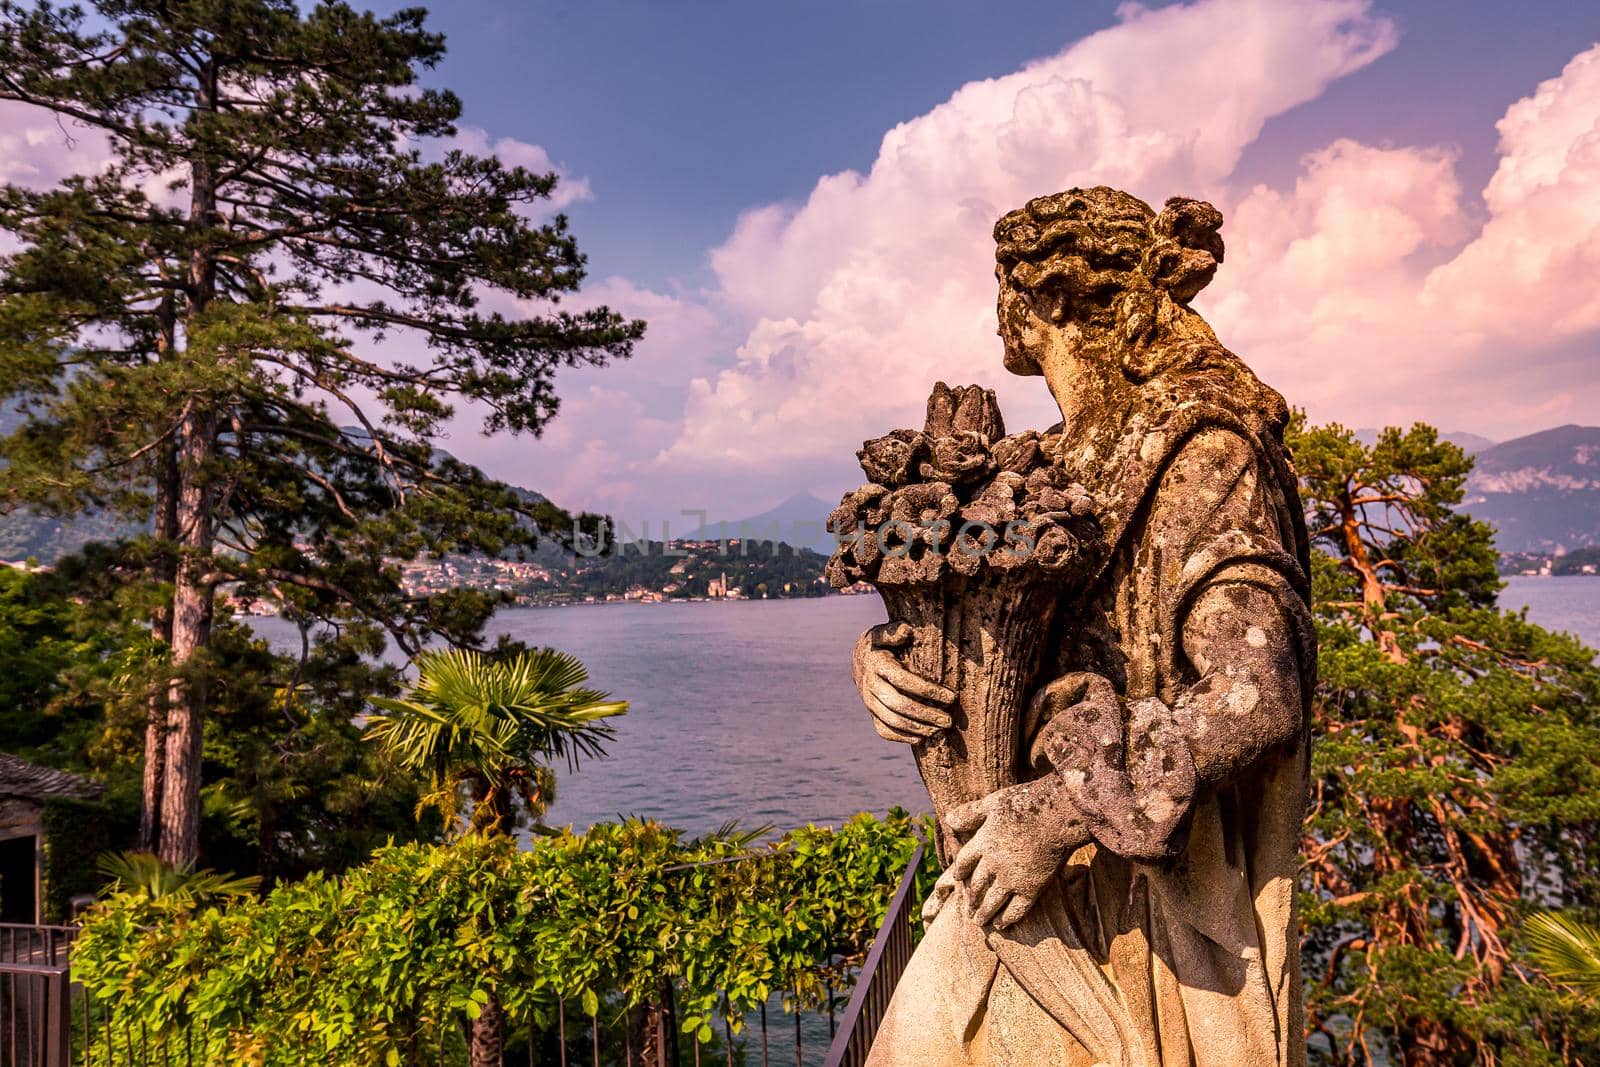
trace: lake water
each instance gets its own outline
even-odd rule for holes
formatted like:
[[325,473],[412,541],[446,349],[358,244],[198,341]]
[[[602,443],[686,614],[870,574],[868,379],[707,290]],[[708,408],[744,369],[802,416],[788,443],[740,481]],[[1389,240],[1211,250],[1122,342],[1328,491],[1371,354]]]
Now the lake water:
[[1512,610],[1527,606],[1530,620],[1548,629],[1576,634],[1590,648],[1600,648],[1600,578],[1589,576],[1567,576],[1563,577],[1511,577],[1500,596],[1501,607]]
[[592,605],[501,611],[487,631],[569,651],[590,667],[592,684],[630,702],[630,712],[616,721],[617,737],[607,758],[561,774],[549,822],[582,826],[622,814],[646,815],[699,832],[735,819],[747,827],[770,823],[783,828],[808,822],[835,823],[860,810],[882,811],[897,804],[917,810],[928,805],[908,747],[879,739],[854,688],[849,669],[850,653],[861,630],[886,618],[877,596],[838,596],[803,600]]
[[[549,822],[580,827],[622,815],[647,815],[699,833],[735,819],[745,826],[835,823],[860,810],[880,812],[894,805],[925,811],[928,803],[908,747],[882,740],[874,732],[849,676],[849,654],[860,631],[886,617],[875,595],[800,600],[645,604],[629,603],[503,610],[487,631],[564,649],[588,664],[594,685],[630,702],[630,713],[618,719],[609,757],[560,774]],[[1531,619],[1550,628],[1571,631],[1600,648],[1600,578],[1512,578],[1501,598],[1507,608],[1529,607]],[[281,637],[288,629],[278,620],[263,620],[262,632]]]

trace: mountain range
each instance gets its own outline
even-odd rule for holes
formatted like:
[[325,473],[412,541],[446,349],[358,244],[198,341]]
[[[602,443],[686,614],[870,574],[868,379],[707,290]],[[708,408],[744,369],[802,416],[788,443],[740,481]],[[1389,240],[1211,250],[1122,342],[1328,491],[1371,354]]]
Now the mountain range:
[[1468,481],[1463,506],[1474,517],[1491,523],[1497,530],[1496,545],[1502,553],[1558,554],[1600,544],[1600,427],[1565,425],[1497,444],[1476,453],[1474,470]]
[[743,519],[708,523],[683,535],[680,539],[688,541],[707,541],[747,537],[756,539],[775,538],[796,547],[808,547],[824,554],[832,554],[834,542],[825,525],[828,516],[836,505],[824,501],[810,493],[800,493],[792,496],[767,511]]

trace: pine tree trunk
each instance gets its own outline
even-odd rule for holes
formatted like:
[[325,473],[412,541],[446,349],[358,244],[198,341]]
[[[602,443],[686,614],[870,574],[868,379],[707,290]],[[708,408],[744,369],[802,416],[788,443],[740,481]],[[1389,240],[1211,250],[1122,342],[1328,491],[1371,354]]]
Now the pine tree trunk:
[[182,479],[178,503],[179,545],[183,553],[178,563],[172,610],[172,659],[174,675],[170,692],[158,854],[165,863],[185,870],[198,859],[202,741],[206,694],[204,653],[209,645],[213,611],[213,589],[209,573],[214,536],[209,468],[215,452],[216,423],[208,413],[194,413],[184,420],[180,467]]
[[503,1067],[504,1039],[504,1017],[498,1000],[492,991],[478,1018],[470,1022],[470,1038],[469,1059],[470,1067]]
[[[210,645],[214,590],[210,573],[214,538],[212,468],[217,446],[217,417],[203,391],[191,383],[179,432],[177,523],[179,557],[177,561],[172,613],[172,685],[170,691],[158,855],[164,862],[181,869],[191,868],[198,860],[203,723],[206,704],[205,655]],[[201,238],[191,251],[187,268],[185,338],[192,344],[216,288],[216,251]],[[188,222],[198,235],[217,222],[216,175],[212,160],[201,149],[190,161],[191,199]],[[199,111],[215,110],[219,92],[216,66],[208,58],[201,64]]]
[[[167,726],[167,702],[164,693],[153,692],[148,699],[138,844],[139,851],[154,853],[158,850],[161,801],[164,781]],[[165,639],[170,641],[170,626]],[[163,638],[157,629],[158,640]]]
[[[159,846],[159,831],[166,761],[165,754],[169,708],[167,686],[155,687],[148,698],[138,847],[143,851],[155,853]],[[177,527],[178,463],[175,449],[169,446],[163,449],[162,467],[157,478],[156,524],[155,534],[158,553],[156,578],[169,584],[176,579],[172,563],[176,549]],[[164,600],[151,616],[152,634],[158,642],[170,648],[172,641],[171,600]],[[170,298],[165,305],[163,337],[170,339]],[[163,357],[170,344],[163,345]]]
[[[156,852],[159,846],[159,833],[166,762],[168,711],[167,693],[159,688],[148,696],[138,846],[141,851]],[[165,605],[152,618],[152,631],[157,640],[170,647],[172,636],[170,612]]]

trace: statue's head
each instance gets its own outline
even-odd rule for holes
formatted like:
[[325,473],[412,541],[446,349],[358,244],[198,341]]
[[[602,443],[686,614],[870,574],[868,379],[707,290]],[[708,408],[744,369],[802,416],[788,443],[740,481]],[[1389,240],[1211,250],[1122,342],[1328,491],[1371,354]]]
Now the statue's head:
[[1159,213],[1133,195],[1102,186],[1036,198],[1000,219],[993,230],[997,245],[998,313],[1007,369],[1023,375],[1043,373],[1040,363],[1052,331],[1075,329],[1093,352],[1114,353],[1122,371],[1137,382],[1159,371],[1162,335],[1213,276],[1223,257],[1222,215],[1209,202],[1172,198]]

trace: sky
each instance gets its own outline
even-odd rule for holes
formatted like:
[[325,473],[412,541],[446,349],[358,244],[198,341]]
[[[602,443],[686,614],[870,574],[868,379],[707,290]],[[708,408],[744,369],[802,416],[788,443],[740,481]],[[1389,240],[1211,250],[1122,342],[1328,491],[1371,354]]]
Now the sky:
[[[632,361],[558,376],[563,410],[541,437],[483,437],[464,410],[444,446],[496,476],[637,523],[697,510],[738,519],[802,491],[832,499],[861,480],[853,456],[863,439],[916,423],[934,380],[995,386],[1012,429],[1056,421],[1042,382],[1004,373],[993,322],[992,221],[1030,197],[1077,185],[1115,184],[1157,205],[1171,194],[1208,198],[1224,212],[1227,256],[1215,282],[1195,302],[1226,344],[1312,418],[1362,427],[1419,420],[1500,440],[1567,422],[1600,423],[1600,4],[1441,0],[1215,0],[1139,5],[1080,0],[806,0],[453,0],[433,13],[451,50],[427,81],[454,89],[466,103],[460,142],[564,175],[557,198],[590,262],[579,304],[603,303],[650,323]],[[0,112],[0,179],[46,181],[61,168],[59,134],[16,112]]]

